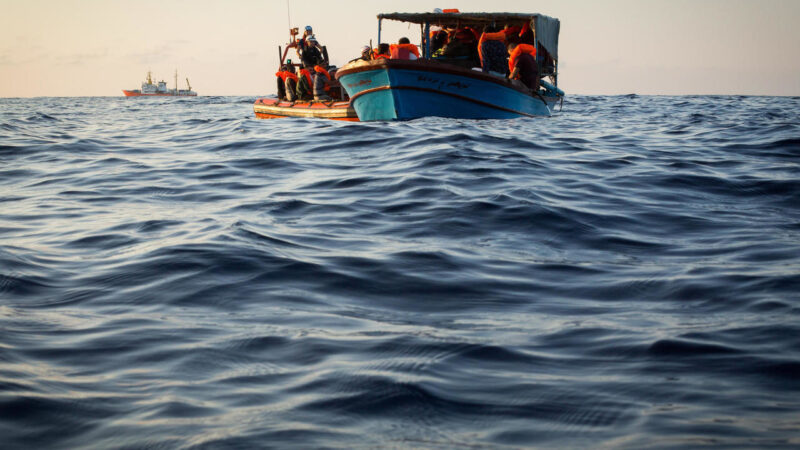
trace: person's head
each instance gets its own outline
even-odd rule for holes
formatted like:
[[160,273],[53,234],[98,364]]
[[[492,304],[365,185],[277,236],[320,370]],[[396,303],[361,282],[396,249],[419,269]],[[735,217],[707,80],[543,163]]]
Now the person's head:
[[367,56],[370,54],[371,50],[372,49],[368,46],[366,45],[362,47],[361,51],[361,55],[363,56]]
[[379,53],[384,54],[389,54],[390,52],[390,45],[386,43],[380,43],[378,49],[379,49]]
[[454,39],[463,43],[469,43],[474,41],[474,34],[466,28],[458,28],[455,32],[450,40],[452,42]]
[[406,37],[401,37],[398,42],[398,44],[410,44],[410,40]]
[[307,36],[313,34],[313,30],[311,26],[306,26],[304,32],[304,36]]
[[507,46],[507,50],[509,54],[511,54],[517,46],[518,44],[514,42],[509,42]]

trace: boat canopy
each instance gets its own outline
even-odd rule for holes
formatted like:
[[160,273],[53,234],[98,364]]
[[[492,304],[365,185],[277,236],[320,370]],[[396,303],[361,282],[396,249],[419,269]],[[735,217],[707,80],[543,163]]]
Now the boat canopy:
[[560,26],[560,20],[545,15],[534,13],[510,13],[506,12],[492,13],[402,13],[384,13],[377,16],[379,20],[385,19],[411,23],[440,25],[448,28],[463,26],[482,27],[488,25],[494,25],[501,26],[506,24],[521,25],[528,22],[535,31],[536,39],[550,54],[554,59],[558,60],[558,41]]

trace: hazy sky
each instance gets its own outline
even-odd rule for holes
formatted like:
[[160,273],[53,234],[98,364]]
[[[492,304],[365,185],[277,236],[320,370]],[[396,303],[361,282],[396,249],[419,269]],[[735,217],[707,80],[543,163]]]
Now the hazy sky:
[[[725,94],[800,95],[800,0],[501,0],[465,0],[443,3],[417,1],[289,0],[292,26],[312,25],[319,40],[328,47],[332,62],[339,65],[358,55],[360,47],[377,37],[376,15],[381,12],[418,12],[455,7],[464,12],[486,11],[539,12],[561,19],[559,85],[569,94]],[[274,93],[277,46],[288,41],[287,0],[0,0],[0,97],[33,96],[118,96],[122,89],[139,88],[148,69],[171,84],[174,71],[178,68],[181,88],[187,75],[199,95],[257,95]],[[402,35],[419,41],[419,26],[384,22],[384,40],[393,42]]]

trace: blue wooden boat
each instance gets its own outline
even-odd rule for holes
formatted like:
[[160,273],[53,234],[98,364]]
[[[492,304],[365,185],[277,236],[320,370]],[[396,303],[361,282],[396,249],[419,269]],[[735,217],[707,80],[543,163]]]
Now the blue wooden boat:
[[[379,43],[381,20],[386,19],[420,24],[422,31],[422,56],[416,60],[382,59],[350,63],[339,70],[336,76],[350,96],[351,103],[361,121],[380,120],[406,120],[430,116],[472,119],[502,119],[537,116],[550,116],[555,106],[563,101],[564,92],[558,88],[557,69],[557,48],[560,23],[557,19],[537,14],[493,13],[394,13],[379,15]],[[542,82],[539,90],[533,91],[516,81],[471,67],[469,61],[432,58],[430,25],[449,27],[469,26],[481,28],[485,25],[518,25],[526,23],[535,31],[537,51],[545,48],[553,63],[548,70],[540,64],[540,74],[550,79],[550,83]]]

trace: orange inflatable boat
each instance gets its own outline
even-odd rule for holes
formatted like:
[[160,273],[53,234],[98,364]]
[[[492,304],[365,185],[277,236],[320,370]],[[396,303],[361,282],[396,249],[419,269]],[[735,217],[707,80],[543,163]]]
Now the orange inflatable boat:
[[257,118],[268,119],[292,117],[315,118],[319,118],[349,121],[359,121],[358,116],[349,101],[327,102],[316,102],[302,101],[292,102],[270,98],[258,98],[254,104],[254,112]]

